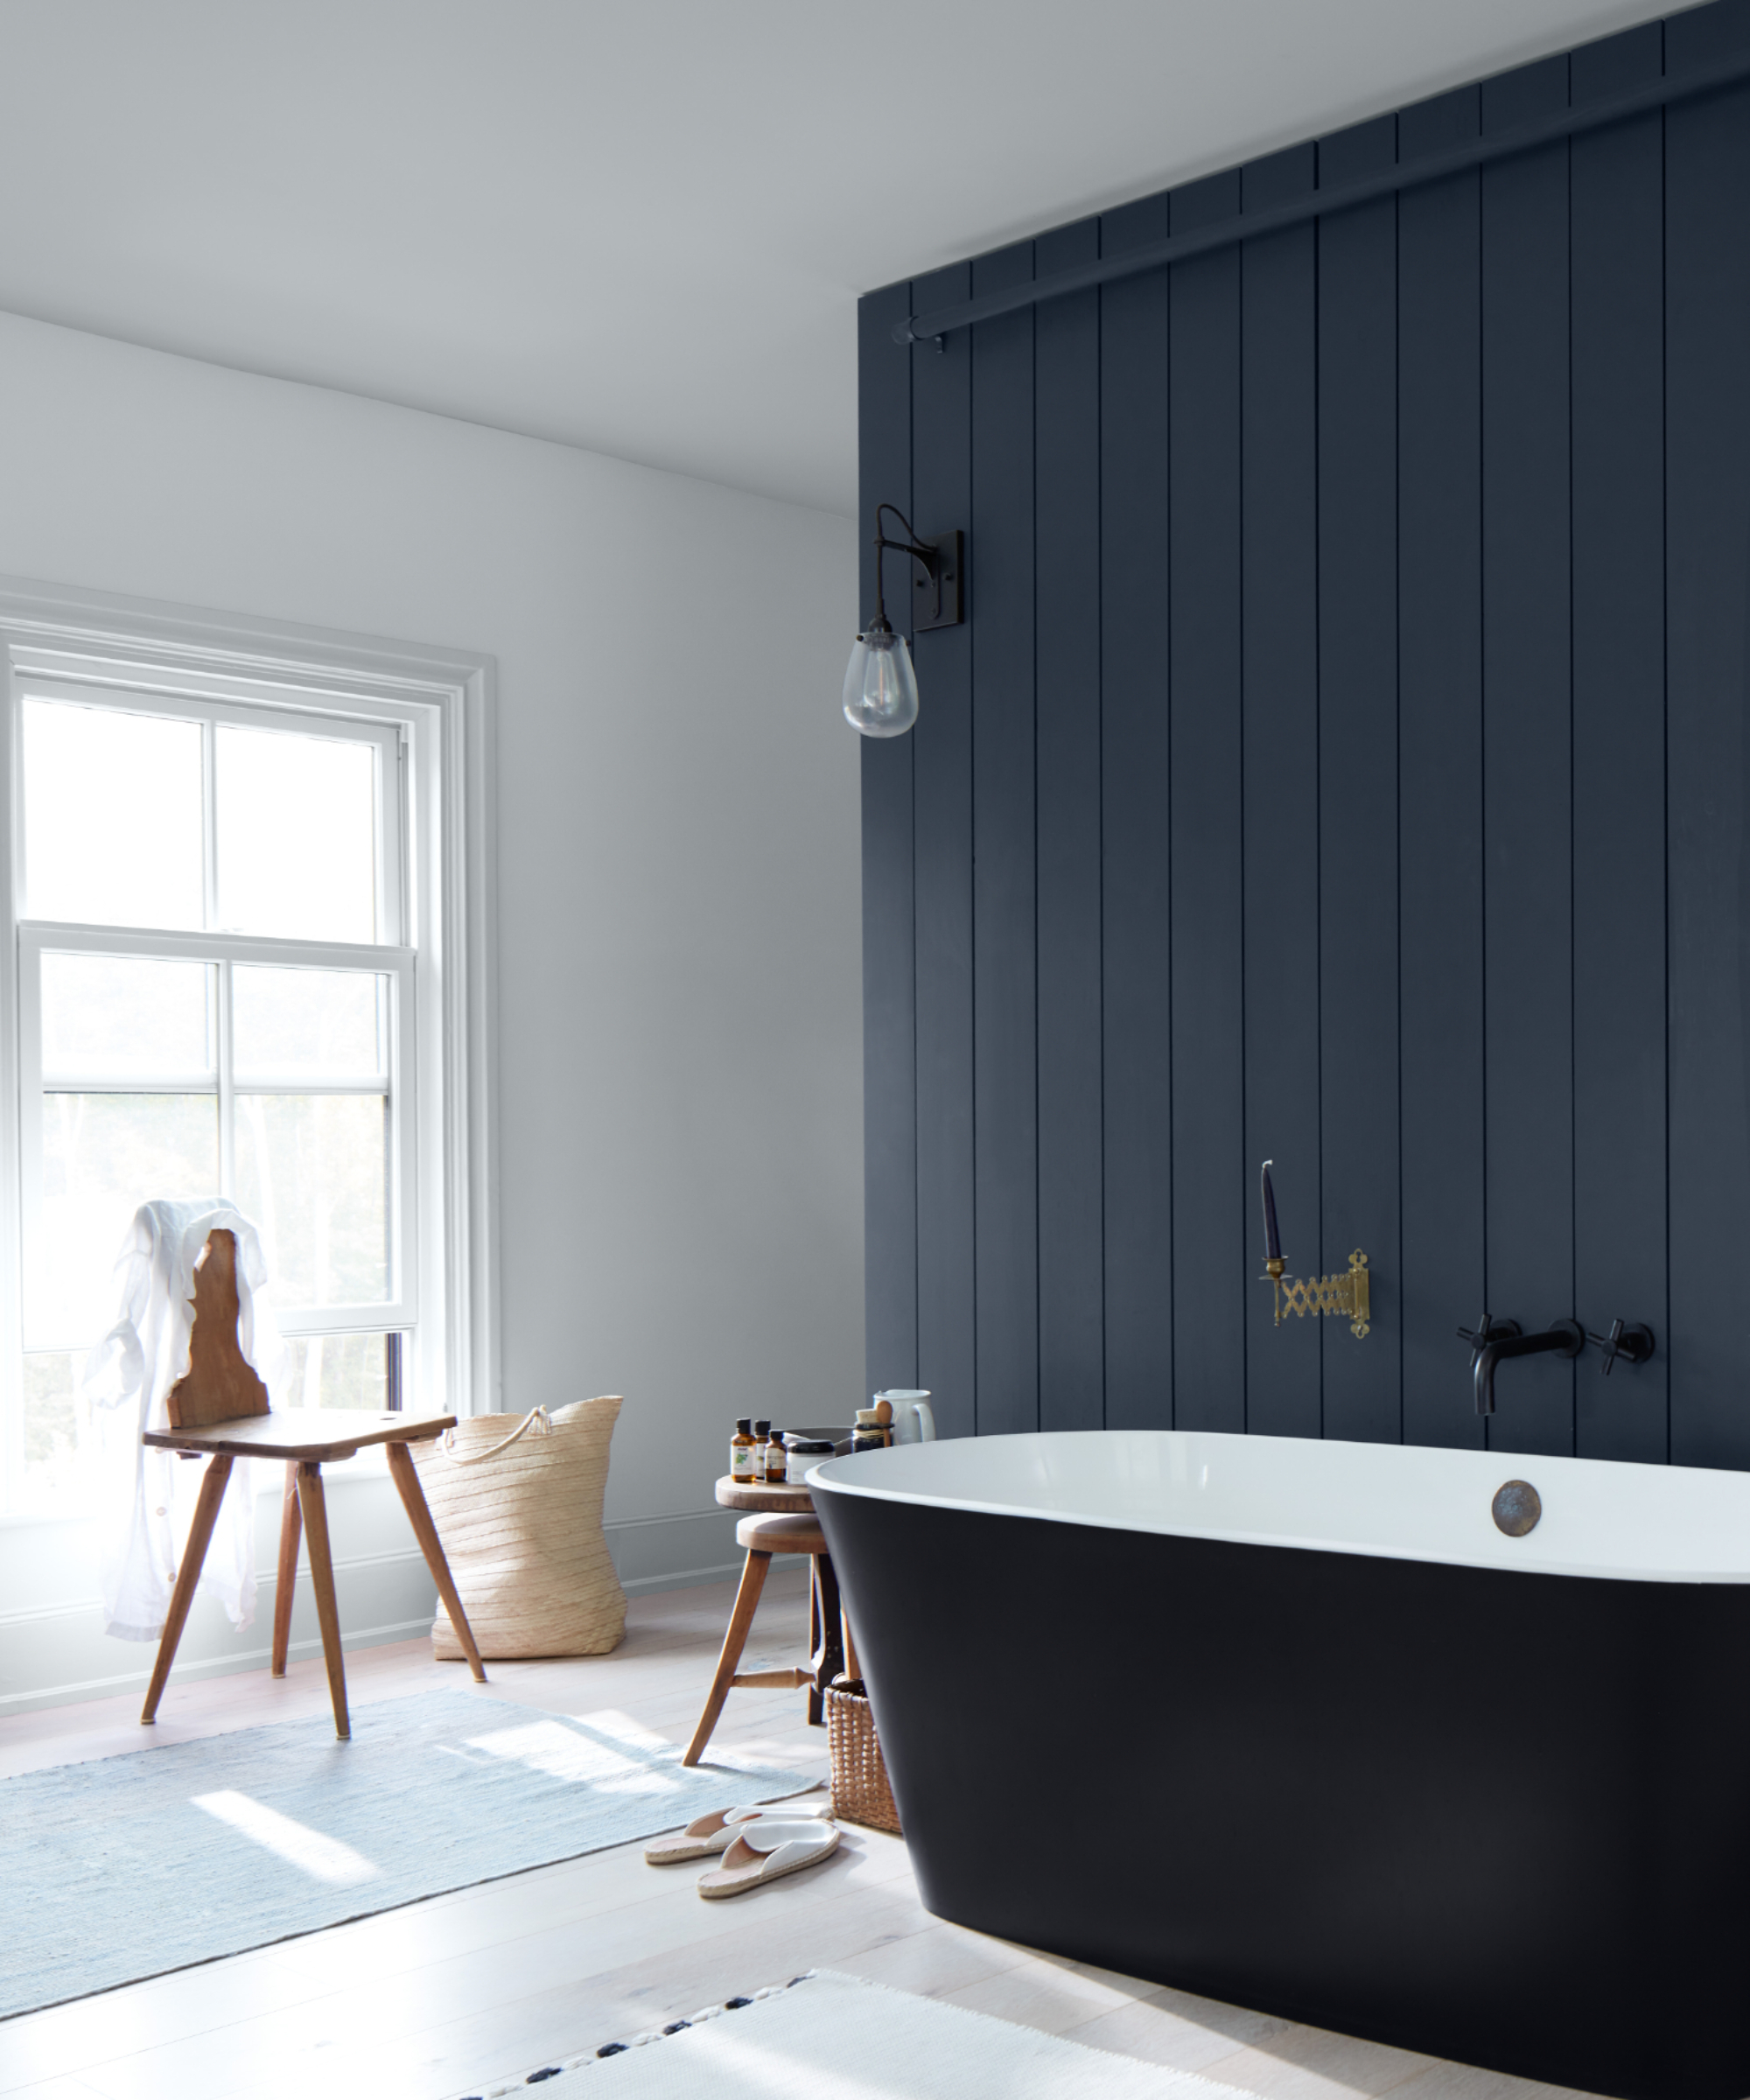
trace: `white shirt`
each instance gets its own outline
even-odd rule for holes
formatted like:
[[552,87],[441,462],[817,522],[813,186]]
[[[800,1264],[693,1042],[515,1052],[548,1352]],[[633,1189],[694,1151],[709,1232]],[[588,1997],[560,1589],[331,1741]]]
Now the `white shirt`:
[[[262,1290],[268,1278],[257,1228],[233,1206],[216,1199],[150,1201],[139,1208],[116,1263],[120,1309],[115,1324],[88,1359],[81,1381],[100,1449],[100,1579],[108,1633],[124,1639],[156,1641],[166,1619],[178,1564],[206,1466],[141,1443],[143,1432],[168,1427],[167,1395],[189,1368],[194,1267],[213,1229],[227,1228],[236,1236],[240,1350],[272,1392],[283,1379],[284,1348]],[[246,1460],[233,1473],[206,1558],[200,1587],[217,1595],[236,1630],[253,1623],[256,1591],[251,1464]]]

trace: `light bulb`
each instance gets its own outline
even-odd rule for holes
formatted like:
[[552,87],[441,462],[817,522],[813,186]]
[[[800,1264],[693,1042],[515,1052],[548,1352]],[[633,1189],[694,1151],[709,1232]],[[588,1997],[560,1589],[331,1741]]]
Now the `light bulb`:
[[915,724],[920,708],[914,669],[906,641],[894,634],[884,618],[879,618],[853,642],[844,682],[843,702],[845,718],[865,737],[889,738],[903,734]]

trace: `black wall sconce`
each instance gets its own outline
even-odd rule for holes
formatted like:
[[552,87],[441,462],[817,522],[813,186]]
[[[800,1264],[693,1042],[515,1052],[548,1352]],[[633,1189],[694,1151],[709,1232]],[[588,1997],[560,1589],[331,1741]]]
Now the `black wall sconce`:
[[[876,508],[877,613],[853,643],[844,685],[843,705],[846,719],[863,735],[887,738],[906,733],[918,719],[919,698],[914,668],[906,639],[895,634],[886,614],[883,578],[884,554],[890,550],[907,555],[922,573],[915,575],[911,627],[914,633],[960,624],[963,618],[963,533],[956,531],[921,539],[895,507],[882,502]],[[883,512],[894,515],[906,536],[904,540],[886,539],[880,529]]]

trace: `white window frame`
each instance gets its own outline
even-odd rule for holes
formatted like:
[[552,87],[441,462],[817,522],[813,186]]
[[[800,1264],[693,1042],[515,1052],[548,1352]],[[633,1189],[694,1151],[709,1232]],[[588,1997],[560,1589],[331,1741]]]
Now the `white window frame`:
[[[417,1328],[420,1218],[414,1145],[408,1131],[417,1121],[415,1031],[401,1024],[416,995],[415,952],[409,948],[333,945],[218,934],[24,920],[18,926],[20,1138],[20,1216],[25,1229],[23,1256],[24,1307],[42,1303],[46,1293],[33,1273],[36,1253],[28,1228],[40,1215],[44,1096],[66,1091],[214,1096],[220,1106],[220,1191],[234,1195],[235,1177],[230,1153],[231,1097],[238,1090],[251,1094],[378,1094],[394,1099],[388,1171],[391,1267],[386,1297],[368,1303],[291,1306],[274,1295],[277,1321],[287,1337]],[[39,970],[44,953],[178,960],[220,966],[219,1036],[228,1036],[229,965],[256,962],[283,969],[328,969],[383,975],[390,986],[388,1070],[376,1085],[249,1072],[242,1088],[234,1088],[229,1058],[222,1049],[214,1073],[159,1075],[136,1081],[42,1070]],[[83,1350],[97,1338],[33,1334],[24,1312],[21,1347],[32,1353]]]
[[382,970],[412,1002],[417,1026],[392,1032],[393,1082],[402,1088],[408,1140],[393,1166],[393,1197],[420,1228],[407,1242],[412,1259],[386,1304],[300,1312],[287,1326],[301,1334],[413,1326],[401,1368],[405,1407],[461,1414],[491,1410],[499,1392],[494,958],[488,941],[496,903],[489,710],[494,678],[491,659],[0,580],[0,656],[8,724],[0,744],[0,806],[9,833],[0,860],[13,951],[0,976],[0,1522],[22,1478],[23,1220],[32,1104],[40,1114],[39,1028],[31,1005],[36,960],[44,950],[185,955],[196,961],[248,960],[258,945],[245,935],[71,927],[23,920],[22,692],[258,723],[256,708],[310,718],[312,729],[364,724],[397,746],[405,788],[395,801],[405,831],[394,846],[404,883],[397,940],[374,946],[262,941],[261,959]]

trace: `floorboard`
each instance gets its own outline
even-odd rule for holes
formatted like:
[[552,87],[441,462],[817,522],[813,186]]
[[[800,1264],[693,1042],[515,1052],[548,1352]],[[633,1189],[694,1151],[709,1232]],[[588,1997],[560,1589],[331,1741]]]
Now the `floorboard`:
[[[652,1870],[632,1844],[450,1894],[322,1932],[0,2024],[0,2093],[8,2100],[287,2100],[318,2090],[326,2100],[443,2100],[815,1966],[829,1966],[1130,2056],[1193,2071],[1269,2100],[1331,2100],[1390,2094],[1404,2100],[1552,2100],[1555,2090],[1331,2034],[1040,1954],[934,1919],[920,1903],[902,1841],[847,1825],[840,1852],[822,1868],[728,1907],[701,1903],[688,1869]],[[623,1646],[609,1657],[491,1663],[484,1696],[572,1715],[616,1712],[678,1743],[690,1733],[730,1610],[732,1586],[724,1582],[634,1600]],[[150,1740],[164,1744],[328,1711],[321,1663],[308,1662],[276,1684],[263,1671],[172,1685]],[[0,1776],[141,1748],[136,1695],[37,1711],[0,1721]],[[801,1693],[756,1690],[732,1692],[714,1742],[824,1779],[825,1736],[805,1725]],[[347,1662],[355,1718],[374,1701],[469,1682],[459,1665],[435,1663],[424,1642],[360,1650]],[[794,1660],[804,1642],[806,1600],[798,1570],[774,1573],[749,1638],[748,1669]]]

